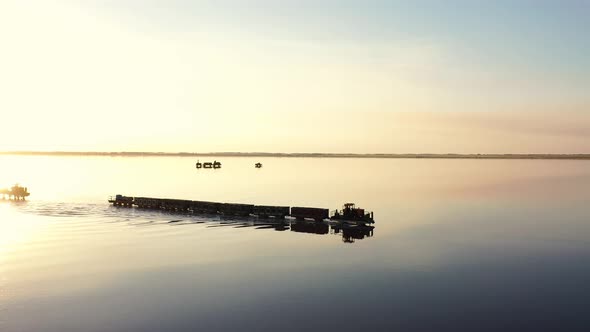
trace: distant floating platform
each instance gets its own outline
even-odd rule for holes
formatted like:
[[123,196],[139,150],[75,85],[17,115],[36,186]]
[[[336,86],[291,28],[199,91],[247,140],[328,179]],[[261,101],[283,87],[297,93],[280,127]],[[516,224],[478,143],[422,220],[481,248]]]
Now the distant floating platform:
[[9,189],[0,189],[0,196],[1,194],[3,200],[7,199],[12,200],[16,200],[18,201],[27,199],[25,198],[31,195],[28,191],[28,188],[19,186],[17,183],[16,185],[15,185]]
[[200,168],[207,169],[217,169],[221,168],[221,162],[216,161],[212,162],[207,162],[201,163],[200,161],[196,161],[198,162],[195,164],[196,169],[202,169]]

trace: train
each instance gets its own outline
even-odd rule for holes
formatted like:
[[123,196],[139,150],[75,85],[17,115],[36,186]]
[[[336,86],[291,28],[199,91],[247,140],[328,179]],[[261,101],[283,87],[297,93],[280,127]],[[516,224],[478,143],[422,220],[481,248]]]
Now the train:
[[204,201],[143,197],[136,197],[126,196],[118,194],[110,197],[108,201],[115,206],[124,207],[135,207],[146,209],[152,209],[199,214],[214,214],[228,216],[239,216],[243,217],[254,216],[261,218],[284,218],[288,216],[301,220],[308,220],[321,221],[329,219],[357,223],[374,223],[372,212],[365,213],[364,209],[355,208],[351,203],[346,203],[344,211],[336,211],[330,216],[329,209],[321,208],[260,205],[235,203],[223,203]]

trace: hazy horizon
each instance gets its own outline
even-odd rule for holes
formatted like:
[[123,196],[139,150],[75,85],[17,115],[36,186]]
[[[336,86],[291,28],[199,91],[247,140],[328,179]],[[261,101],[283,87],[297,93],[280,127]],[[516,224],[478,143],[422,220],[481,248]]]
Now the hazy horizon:
[[590,153],[574,153],[570,154],[550,153],[538,153],[534,154],[518,153],[449,153],[350,153],[344,152],[340,153],[326,152],[274,152],[252,151],[247,152],[225,151],[197,152],[182,151],[176,152],[148,151],[18,151],[0,151],[0,155],[31,156],[125,156],[133,157],[138,156],[145,156],[196,157],[203,156],[236,157],[316,157],[321,158],[325,157],[346,158],[415,158],[452,159],[456,158],[473,159],[574,159],[583,160],[590,159]]

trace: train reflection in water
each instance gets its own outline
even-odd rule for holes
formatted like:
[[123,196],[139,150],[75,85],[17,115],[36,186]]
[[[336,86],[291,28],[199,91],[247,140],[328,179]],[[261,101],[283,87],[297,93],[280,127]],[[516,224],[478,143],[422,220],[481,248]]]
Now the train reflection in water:
[[219,227],[248,228],[249,227],[256,229],[265,230],[285,231],[289,230],[293,232],[321,235],[334,235],[341,236],[343,242],[348,243],[353,243],[357,240],[368,238],[373,236],[375,227],[366,225],[353,225],[346,223],[332,221],[326,222],[301,221],[294,219],[280,219],[272,220],[246,219],[241,220],[235,219],[221,219],[218,224],[214,224],[207,226],[212,228]]
[[113,206],[118,207],[136,208],[142,210],[153,210],[177,214],[204,215],[210,216],[213,221],[220,220],[219,224],[212,225],[208,227],[221,227],[226,226],[241,227],[253,227],[257,229],[274,229],[278,231],[284,231],[289,229],[294,232],[324,235],[329,234],[341,235],[343,242],[350,243],[373,236],[374,226],[369,225],[374,223],[373,213],[357,207],[352,203],[345,203],[342,210],[336,211],[330,217],[329,210],[324,208],[277,206],[234,203],[225,203],[176,199],[168,199],[117,195],[108,199]]
[[362,225],[352,225],[345,223],[338,222],[322,223],[300,222],[293,222],[291,225],[291,231],[303,233],[309,233],[323,235],[328,234],[341,235],[344,243],[353,243],[357,240],[361,240],[365,238],[372,237],[374,232],[374,226]]

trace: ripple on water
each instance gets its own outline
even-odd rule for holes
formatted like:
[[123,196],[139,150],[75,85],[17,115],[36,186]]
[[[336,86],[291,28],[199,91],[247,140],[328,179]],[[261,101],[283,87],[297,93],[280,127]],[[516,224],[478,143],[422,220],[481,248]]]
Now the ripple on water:
[[48,222],[53,230],[52,234],[44,236],[44,241],[35,243],[44,249],[57,243],[66,243],[72,238],[96,237],[100,235],[116,234],[120,238],[121,227],[135,229],[136,233],[144,236],[166,238],[180,234],[185,234],[193,227],[213,230],[227,228],[267,231],[281,231],[290,230],[297,233],[332,234],[341,237],[344,242],[354,242],[354,240],[373,236],[373,228],[358,230],[346,229],[345,225],[336,226],[331,223],[315,223],[301,222],[290,219],[265,219],[211,215],[198,215],[174,213],[165,211],[115,207],[105,204],[96,204],[30,201],[12,205],[17,212],[44,218],[44,225]]

